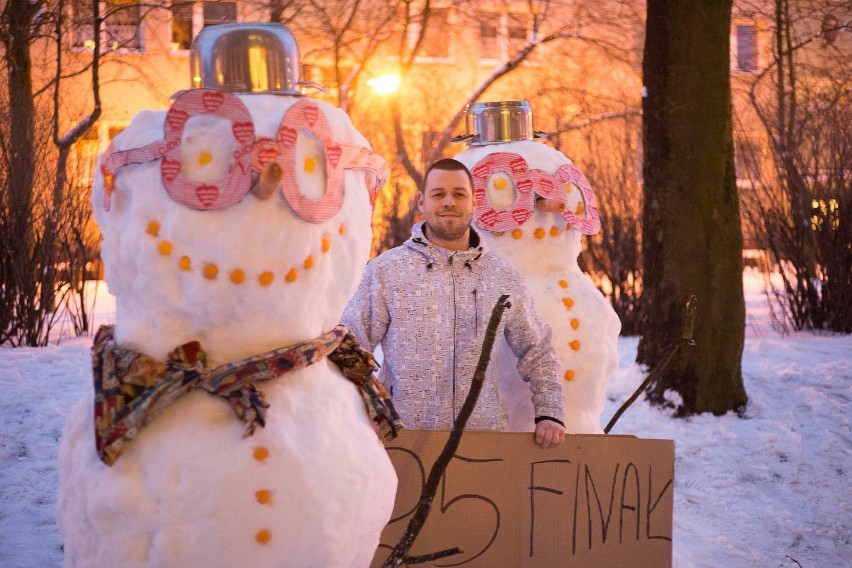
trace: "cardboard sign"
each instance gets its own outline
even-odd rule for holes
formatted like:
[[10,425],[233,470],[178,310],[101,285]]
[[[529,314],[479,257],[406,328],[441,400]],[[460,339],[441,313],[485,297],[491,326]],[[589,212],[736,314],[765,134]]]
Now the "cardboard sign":
[[[419,566],[512,567],[588,566],[655,567],[671,566],[674,469],[674,441],[641,439],[629,436],[581,435],[568,436],[559,448],[543,450],[536,446],[530,433],[466,432],[438,487],[429,516],[408,554],[415,557],[457,547],[462,552]],[[380,567],[408,525],[430,471],[450,434],[445,431],[405,431],[386,447],[400,479],[393,516],[384,531],[372,568]]]

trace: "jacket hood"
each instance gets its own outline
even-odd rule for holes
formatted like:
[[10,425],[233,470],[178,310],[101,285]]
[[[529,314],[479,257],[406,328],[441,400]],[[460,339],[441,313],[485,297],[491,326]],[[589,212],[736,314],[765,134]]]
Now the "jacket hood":
[[448,258],[452,257],[460,261],[473,263],[486,256],[490,252],[478,233],[472,225],[470,236],[471,245],[468,249],[460,251],[453,251],[437,246],[427,239],[424,232],[425,221],[421,221],[412,227],[412,236],[405,241],[404,245],[424,256],[429,264],[439,260],[445,263]]

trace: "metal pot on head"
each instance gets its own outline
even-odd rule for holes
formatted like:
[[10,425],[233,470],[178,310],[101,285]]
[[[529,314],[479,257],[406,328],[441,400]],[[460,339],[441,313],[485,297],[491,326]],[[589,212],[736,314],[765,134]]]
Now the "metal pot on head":
[[233,93],[265,93],[291,95],[302,95],[301,87],[307,85],[301,81],[301,66],[298,46],[292,33],[284,25],[276,23],[229,23],[204,28],[194,40],[191,49],[191,60],[192,88],[211,88]]
[[471,145],[482,145],[527,140],[531,140],[535,138],[546,137],[544,133],[534,131],[532,123],[532,112],[528,100],[512,101],[480,102],[469,104],[466,108],[466,124],[467,134],[456,137],[452,141],[461,142],[467,142]]

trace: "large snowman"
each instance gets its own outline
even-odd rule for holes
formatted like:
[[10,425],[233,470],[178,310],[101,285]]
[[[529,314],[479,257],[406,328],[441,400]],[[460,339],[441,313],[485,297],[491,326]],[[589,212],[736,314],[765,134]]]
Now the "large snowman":
[[[493,249],[513,263],[523,275],[539,312],[553,330],[553,343],[562,367],[562,383],[565,396],[565,423],[568,433],[602,434],[601,421],[607,384],[618,365],[617,340],[621,325],[616,313],[577,264],[582,236],[596,233],[600,227],[593,191],[582,172],[561,152],[533,140],[531,114],[527,101],[475,103],[468,111],[469,147],[455,157],[472,171],[477,202],[473,222]],[[509,416],[508,429],[512,431],[532,430],[534,414],[527,387],[516,372],[515,358],[504,341],[497,347],[497,364],[500,368],[499,387]]]
[[370,251],[371,192],[385,165],[340,109],[292,94],[236,94],[202,87],[179,93],[168,112],[140,112],[102,157],[93,192],[94,213],[102,231],[105,278],[116,299],[115,329],[101,329],[93,349],[95,385],[70,411],[60,449],[60,484],[56,518],[64,537],[65,567],[360,567],[370,563],[393,506],[397,479],[375,427],[383,416],[382,394],[367,378],[337,321],[357,283]]

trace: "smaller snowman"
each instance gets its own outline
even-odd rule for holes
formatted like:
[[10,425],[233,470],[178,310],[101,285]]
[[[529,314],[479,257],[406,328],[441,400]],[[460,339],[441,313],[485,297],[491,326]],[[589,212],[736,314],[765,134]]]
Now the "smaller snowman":
[[[523,275],[539,312],[553,330],[553,343],[562,368],[566,428],[569,433],[602,434],[601,421],[607,384],[618,365],[617,342],[621,324],[610,304],[578,266],[577,259],[582,249],[581,236],[594,234],[601,228],[593,192],[584,174],[563,154],[534,140],[530,107],[526,101],[474,103],[468,110],[468,135],[460,139],[469,141],[470,147],[455,157],[471,170],[477,203],[473,223],[493,249],[513,263]],[[527,388],[515,370],[515,357],[503,341],[497,348],[496,361],[501,371],[499,389],[508,411],[508,431],[531,431],[534,427],[534,415]]]

